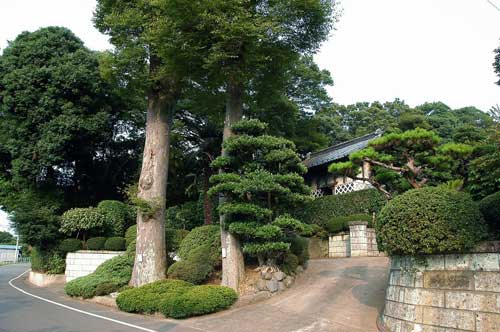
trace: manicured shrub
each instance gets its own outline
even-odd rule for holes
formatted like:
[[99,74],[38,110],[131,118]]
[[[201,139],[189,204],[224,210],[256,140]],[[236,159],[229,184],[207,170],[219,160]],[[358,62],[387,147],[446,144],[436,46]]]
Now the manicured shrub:
[[477,206],[472,200],[468,194],[460,192],[431,187],[427,187],[416,190],[411,190],[391,200],[382,210],[376,223],[377,237],[381,249],[385,251],[390,255],[419,255],[466,251],[486,237],[486,226],[483,218]]
[[103,214],[96,208],[88,207],[90,208],[79,208],[71,209],[67,211],[62,215],[61,222],[60,232],[70,235],[75,234],[81,234],[83,237],[84,242],[87,234],[87,233],[91,231],[96,232],[102,231],[105,222],[105,218]]
[[103,250],[105,246],[105,243],[107,239],[104,237],[93,237],[95,238],[90,238],[86,243],[86,248],[89,250]]
[[137,225],[133,225],[129,227],[125,233],[126,245],[128,246],[131,242],[136,240],[137,234]]
[[309,260],[309,252],[308,248],[309,240],[306,238],[300,236],[297,236],[290,238],[290,242],[291,246],[290,249],[291,253],[297,256],[298,260],[298,264],[304,266],[306,265],[308,260]]
[[236,301],[238,297],[235,291],[229,287],[212,285],[204,285],[188,288],[186,292],[178,296],[164,297],[160,304],[161,311],[166,317],[170,317],[178,319],[207,314],[223,310],[230,307]]
[[195,228],[182,240],[181,244],[177,253],[181,259],[188,259],[190,252],[195,249],[202,246],[207,246],[208,248],[210,261],[216,266],[220,266],[221,262],[221,251],[220,234],[220,230],[218,225],[208,225]]
[[150,314],[160,311],[159,305],[163,298],[178,296],[185,292],[189,288],[193,287],[193,285],[187,282],[180,280],[163,280],[155,282],[137,288],[133,288],[125,290],[118,295],[116,302],[119,309],[126,312],[141,313],[146,313]]
[[189,234],[189,230],[180,229],[166,228],[165,230],[166,244],[167,252],[176,252],[179,248],[181,243],[185,237]]
[[126,248],[126,242],[125,238],[121,237],[111,237],[106,240],[106,241],[104,245],[104,249],[106,250],[115,251],[124,251]]
[[495,236],[498,237],[500,230],[500,192],[497,192],[482,199],[479,203],[479,207],[485,219],[485,220],[489,227],[490,232]]
[[372,216],[365,214],[353,214],[355,215],[343,216],[334,217],[329,221],[328,221],[325,227],[329,234],[334,234],[343,231],[349,231],[349,223],[353,221],[364,221],[368,222],[370,228],[372,224]]
[[64,274],[65,272],[66,265],[64,257],[59,253],[55,252],[51,252],[53,253],[48,257],[46,269],[48,274]]
[[99,211],[104,217],[104,231],[107,236],[123,236],[128,225],[130,225],[130,211],[131,207],[124,203],[119,201],[113,200],[104,200],[99,203],[97,207]]
[[47,268],[47,264],[49,255],[47,252],[43,251],[38,247],[33,247],[30,253],[31,269],[35,272],[46,272]]
[[387,202],[383,194],[374,189],[357,191],[340,195],[329,195],[318,198],[306,203],[305,207],[295,212],[298,219],[310,224],[317,224],[321,226],[326,226],[329,221],[334,217],[345,216],[356,214],[367,214],[378,213]]
[[81,240],[70,238],[71,239],[66,239],[62,241],[59,245],[59,250],[64,253],[73,252],[75,252],[82,249],[83,248],[83,244]]
[[198,247],[189,252],[189,254],[187,258],[177,262],[170,266],[168,270],[168,276],[171,278],[183,280],[195,284],[199,284],[206,280],[213,271],[214,269],[214,263],[210,257],[210,250],[209,246],[206,245]]
[[299,265],[299,260],[297,256],[291,253],[287,253],[284,257],[282,262],[280,265],[281,270],[285,273],[287,274],[291,274],[295,273]]
[[124,255],[120,255],[108,260],[99,266],[92,274],[72,280],[66,284],[65,289],[66,294],[70,296],[74,296],[86,298],[90,298],[95,296],[108,294],[115,291],[128,284],[131,277],[134,260],[134,256]]

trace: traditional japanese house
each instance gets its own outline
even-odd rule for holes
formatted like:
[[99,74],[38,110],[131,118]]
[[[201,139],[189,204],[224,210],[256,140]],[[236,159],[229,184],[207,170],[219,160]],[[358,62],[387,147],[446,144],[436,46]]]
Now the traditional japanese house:
[[[377,131],[339,144],[335,145],[314,153],[309,154],[303,162],[307,167],[308,171],[304,177],[307,184],[312,187],[312,196],[317,197],[325,195],[340,194],[370,188],[371,186],[366,180],[356,180],[346,177],[335,178],[328,171],[328,167],[331,163],[336,162],[347,161],[349,154],[367,147],[370,141],[381,136],[383,131],[377,129]],[[370,165],[365,162],[358,177],[366,179],[370,176]]]

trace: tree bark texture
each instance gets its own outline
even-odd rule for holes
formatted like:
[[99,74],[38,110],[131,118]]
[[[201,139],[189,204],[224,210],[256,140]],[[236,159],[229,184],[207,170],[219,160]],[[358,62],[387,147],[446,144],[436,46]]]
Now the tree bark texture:
[[[242,250],[239,242],[237,238],[225,229],[225,215],[220,215],[222,257],[222,285],[230,287],[239,292],[240,281],[244,279],[244,259]],[[234,134],[230,127],[242,119],[242,104],[243,86],[240,84],[230,84],[228,86],[226,108],[223,135],[223,143]],[[224,202],[224,197],[221,196],[219,200],[220,205]],[[227,154],[222,148],[222,156],[227,156]]]
[[170,135],[172,118],[176,101],[163,95],[157,91],[152,91],[148,98],[148,106],[146,128],[146,136],[141,173],[139,183],[138,198],[146,201],[157,208],[151,216],[138,211],[137,222],[136,255],[130,284],[135,287],[166,278],[166,254],[165,231],[165,208],[168,167],[168,159],[170,147]]

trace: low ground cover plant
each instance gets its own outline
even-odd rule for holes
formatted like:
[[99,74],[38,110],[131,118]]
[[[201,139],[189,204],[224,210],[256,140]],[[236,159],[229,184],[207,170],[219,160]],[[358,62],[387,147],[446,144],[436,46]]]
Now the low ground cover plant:
[[411,190],[391,200],[381,211],[376,224],[377,238],[380,248],[390,255],[420,255],[459,252],[464,252],[472,248],[487,236],[487,229],[483,218],[476,204],[468,194],[451,190],[433,187],[427,187],[421,189]]
[[120,255],[108,260],[99,266],[93,273],[86,276],[75,279],[67,283],[65,287],[65,291],[67,295],[75,297],[91,298],[95,296],[104,295],[114,292],[127,285],[131,277],[134,257],[131,255]]
[[155,282],[141,287],[125,290],[118,295],[116,302],[120,310],[128,312],[143,313],[150,313],[161,312],[167,317],[179,319],[211,313],[226,309],[232,305],[237,299],[237,294],[233,289],[222,286],[210,285],[196,286],[190,283],[180,280],[170,280],[168,279]]

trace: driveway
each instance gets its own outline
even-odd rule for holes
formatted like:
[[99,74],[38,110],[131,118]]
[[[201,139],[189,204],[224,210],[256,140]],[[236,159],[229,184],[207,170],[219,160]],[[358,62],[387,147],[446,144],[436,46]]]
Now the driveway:
[[122,324],[68,309],[33,298],[16,290],[8,285],[8,281],[22,272],[27,266],[13,265],[0,267],[0,332],[57,331],[117,331],[124,332],[144,330],[156,331],[189,332],[201,331],[206,332],[370,332],[377,332],[376,319],[384,301],[384,292],[387,281],[388,259],[383,257],[374,258],[352,258],[328,260],[311,260],[307,271],[299,277],[294,287],[265,301],[211,315],[179,321],[124,313],[102,306],[67,298],[57,290],[36,288],[31,286],[22,279],[15,280],[14,285],[34,294],[92,314],[116,320],[132,326]]

